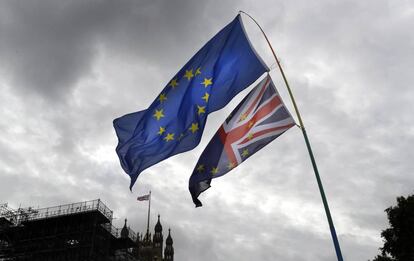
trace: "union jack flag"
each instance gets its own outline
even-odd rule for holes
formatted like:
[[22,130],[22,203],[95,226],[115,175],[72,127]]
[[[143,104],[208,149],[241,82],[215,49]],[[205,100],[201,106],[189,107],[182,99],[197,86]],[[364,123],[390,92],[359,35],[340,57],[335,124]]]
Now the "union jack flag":
[[137,197],[137,200],[140,201],[146,201],[150,200],[150,194],[146,194],[148,195],[145,195]]
[[268,74],[242,101],[235,109],[225,121],[213,137],[202,154],[190,178],[189,185],[189,189],[197,208],[202,205],[198,198],[201,193],[210,187],[211,180],[225,174],[239,165],[248,158],[273,140],[295,125],[295,121],[285,106],[272,81]]

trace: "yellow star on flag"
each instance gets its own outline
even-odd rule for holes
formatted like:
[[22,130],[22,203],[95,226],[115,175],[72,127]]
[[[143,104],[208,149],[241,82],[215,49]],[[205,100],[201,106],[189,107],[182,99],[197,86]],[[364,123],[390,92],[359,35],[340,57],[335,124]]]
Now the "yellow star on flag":
[[204,81],[200,84],[203,84],[206,89],[209,85],[212,85],[212,78],[204,78]]
[[201,106],[197,105],[198,111],[198,115],[203,114],[201,113],[205,113],[205,106]]
[[159,119],[165,116],[163,113],[163,109],[158,110],[156,109],[154,114],[153,115],[157,120],[161,120]]
[[193,133],[194,133],[199,129],[198,124],[199,123],[192,123],[191,127],[188,129]]
[[232,162],[228,162],[230,163],[227,165],[228,170],[229,170],[233,169],[236,165],[236,164]]
[[196,76],[200,74],[201,74],[201,67],[198,67],[195,73],[195,77]]
[[164,137],[164,139],[167,143],[168,142],[172,140],[174,140],[174,133],[168,133],[166,137]]
[[210,95],[208,95],[210,94],[206,92],[204,96],[202,97],[203,101],[204,99],[207,104]]
[[249,133],[247,139],[250,140],[252,139],[254,135],[251,133]]
[[240,117],[239,122],[240,122],[246,119],[247,118],[247,114],[245,113],[243,113]]
[[163,102],[168,99],[167,98],[166,94],[162,93],[162,95],[161,93],[158,99],[160,102],[160,103],[164,103]]
[[204,166],[205,165],[201,164],[197,167],[197,171],[199,172],[203,172],[205,169],[204,170]]
[[251,120],[248,125],[249,128],[251,128],[254,124],[253,120],[252,122]]
[[244,149],[241,155],[244,157],[245,157],[249,155],[249,153],[248,149]]
[[186,70],[184,77],[187,78],[188,81],[190,81],[192,77],[194,77],[192,68],[191,70]]
[[213,167],[211,171],[209,172],[213,175],[214,175],[218,173],[219,168],[217,167]]
[[161,135],[165,132],[165,128],[160,126],[159,129],[158,134]]
[[171,82],[169,83],[169,87],[170,85],[174,90],[175,87],[179,85],[179,82],[178,84],[177,79],[175,79],[171,80]]

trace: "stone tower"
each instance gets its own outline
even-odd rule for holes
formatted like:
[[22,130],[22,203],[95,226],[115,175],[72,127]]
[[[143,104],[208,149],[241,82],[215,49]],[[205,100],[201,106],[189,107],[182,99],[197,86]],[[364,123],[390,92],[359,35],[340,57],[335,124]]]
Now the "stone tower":
[[171,229],[169,229],[169,233],[167,238],[166,241],[166,246],[164,252],[164,261],[173,261],[174,259],[174,254],[173,241],[171,235]]
[[[137,237],[135,250],[133,251],[134,255],[138,260],[143,261],[173,261],[174,250],[172,245],[173,243],[170,232],[170,229],[165,245],[165,250],[164,247],[164,239],[162,231],[162,226],[160,220],[160,215],[158,215],[158,220],[154,228],[154,233],[152,236],[148,229],[146,234]],[[163,249],[164,251],[164,258],[163,255]]]
[[158,215],[158,220],[156,224],[154,229],[153,242],[154,256],[154,260],[161,261],[162,261],[163,240],[162,227],[162,226],[160,222],[160,215]]

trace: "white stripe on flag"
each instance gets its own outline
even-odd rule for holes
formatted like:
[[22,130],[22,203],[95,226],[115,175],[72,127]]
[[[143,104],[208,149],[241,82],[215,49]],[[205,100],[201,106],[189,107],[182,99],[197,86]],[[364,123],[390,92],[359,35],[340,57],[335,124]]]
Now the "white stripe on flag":
[[148,194],[146,195],[145,195],[137,197],[137,200],[140,201],[145,201],[149,200],[150,195]]

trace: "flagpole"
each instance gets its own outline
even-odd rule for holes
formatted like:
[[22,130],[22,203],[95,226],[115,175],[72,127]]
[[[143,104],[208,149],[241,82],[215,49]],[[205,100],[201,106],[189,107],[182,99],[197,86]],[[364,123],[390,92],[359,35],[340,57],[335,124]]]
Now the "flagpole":
[[327,200],[317,166],[312,150],[302,119],[292,92],[284,72],[273,48],[267,36],[262,28],[255,19],[244,11],[238,11],[244,14],[254,21],[261,31],[265,38],[270,48],[275,59],[284,81],[293,104],[304,138],[311,161],[320,192],[326,214],[330,229],[331,234],[337,257],[338,261],[343,261],[343,259],[339,243],[334,225]]
[[150,218],[150,214],[151,198],[151,191],[149,191],[149,198],[148,211],[147,226],[147,234],[149,234],[149,228]]

